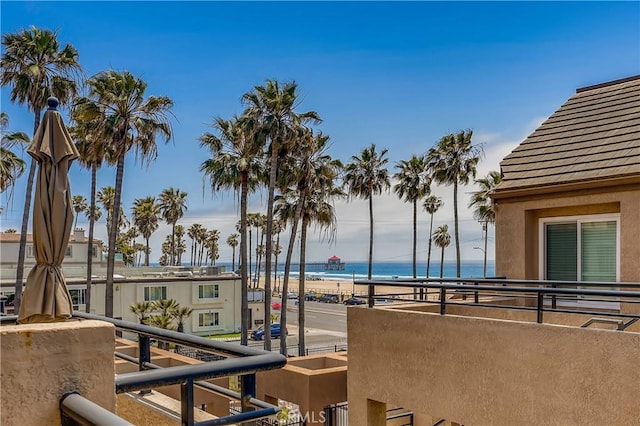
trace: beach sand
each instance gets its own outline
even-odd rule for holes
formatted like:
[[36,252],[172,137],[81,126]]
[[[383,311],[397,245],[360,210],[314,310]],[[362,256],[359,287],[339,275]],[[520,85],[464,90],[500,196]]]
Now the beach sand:
[[[332,280],[324,279],[320,280],[310,279],[305,279],[305,293],[312,292],[319,294],[332,294],[343,295],[345,299],[354,296],[365,296],[369,293],[366,285],[354,285],[353,281],[349,280]],[[413,294],[412,288],[404,288],[381,286],[376,286],[376,295],[391,294],[397,295],[402,294]],[[298,294],[299,284],[297,277],[289,278],[289,291]],[[271,280],[271,285],[273,289],[282,291],[283,279],[279,278],[277,281]],[[264,288],[264,277],[260,277],[259,282],[259,287]]]

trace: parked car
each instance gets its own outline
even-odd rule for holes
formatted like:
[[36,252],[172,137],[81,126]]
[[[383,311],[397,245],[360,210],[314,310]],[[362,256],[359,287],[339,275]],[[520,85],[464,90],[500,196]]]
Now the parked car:
[[339,298],[337,295],[331,294],[322,294],[317,300],[318,302],[329,303],[339,303]]
[[367,303],[365,300],[355,297],[350,298],[343,301],[344,305],[363,305]]
[[[252,340],[263,340],[265,332],[264,326],[260,326],[260,327],[252,332],[251,337]],[[271,329],[270,333],[272,338],[280,338],[281,334],[281,327],[279,323],[271,323]],[[285,335],[288,335],[288,330],[285,329]]]
[[317,296],[314,292],[309,292],[304,295],[304,300],[307,301],[317,301],[318,297]]
[[298,299],[298,295],[296,293],[292,292],[288,292],[287,295],[287,299]]

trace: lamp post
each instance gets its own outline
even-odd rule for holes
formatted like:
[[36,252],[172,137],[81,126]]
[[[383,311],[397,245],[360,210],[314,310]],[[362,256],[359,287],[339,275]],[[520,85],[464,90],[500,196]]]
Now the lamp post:
[[484,260],[483,273],[483,277],[486,278],[486,273],[487,259],[487,255],[486,250],[480,247],[473,247],[473,249],[477,249],[482,251],[484,255]]

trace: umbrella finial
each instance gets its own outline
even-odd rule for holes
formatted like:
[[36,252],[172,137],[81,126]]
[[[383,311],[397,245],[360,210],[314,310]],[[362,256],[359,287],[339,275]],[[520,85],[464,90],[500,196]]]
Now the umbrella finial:
[[59,105],[59,102],[57,98],[52,96],[47,99],[48,109],[51,110],[56,110],[58,105]]

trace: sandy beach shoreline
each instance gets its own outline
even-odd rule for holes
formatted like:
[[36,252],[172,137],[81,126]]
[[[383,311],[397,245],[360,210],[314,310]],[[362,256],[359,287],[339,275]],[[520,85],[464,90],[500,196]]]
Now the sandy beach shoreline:
[[[352,280],[345,280],[323,279],[319,280],[313,279],[306,279],[304,293],[313,292],[317,294],[333,294],[342,295],[346,298],[353,296],[363,296],[367,295],[367,286],[363,285],[355,285]],[[411,292],[411,289],[394,287],[380,286],[376,286],[376,294],[399,294]],[[297,277],[289,278],[288,291],[298,294],[299,290],[299,281]],[[282,292],[283,279],[279,278],[277,281],[271,280],[271,287]],[[260,277],[258,284],[260,288],[264,288],[264,277]]]

